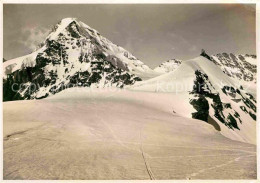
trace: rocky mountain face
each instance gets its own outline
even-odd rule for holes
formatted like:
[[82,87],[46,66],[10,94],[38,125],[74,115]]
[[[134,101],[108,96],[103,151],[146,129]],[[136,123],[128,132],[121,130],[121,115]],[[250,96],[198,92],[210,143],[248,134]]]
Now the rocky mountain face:
[[[224,135],[228,137],[230,136],[230,131],[225,130],[224,126],[233,131],[240,138],[234,137],[231,138],[254,143],[254,137],[252,137],[248,131],[252,131],[252,133],[255,133],[255,125],[257,112],[256,105],[257,107],[256,99],[253,95],[235,82],[231,79],[233,75],[228,75],[227,73],[223,74],[221,72],[214,72],[214,69],[211,70],[199,69],[204,67],[198,67],[195,71],[196,76],[194,80],[193,90],[189,92],[190,96],[190,100],[189,103],[193,106],[196,111],[192,113],[192,118],[202,120],[211,124]],[[213,61],[212,57],[210,58],[218,67],[215,68],[215,71],[218,69],[223,72],[223,68],[227,68],[232,67],[229,65],[222,64],[223,67],[215,63],[215,58]],[[245,77],[240,79],[246,79]],[[228,79],[227,75],[230,77]],[[212,65],[211,68],[214,68]]]
[[216,62],[222,69],[224,73],[233,78],[246,81],[253,81],[255,84],[256,82],[256,72],[257,68],[256,55],[247,55],[249,54],[243,55],[235,55],[231,53],[230,54],[224,53],[220,54],[214,55],[212,57]]
[[[194,108],[197,112],[192,113],[192,118],[202,120],[208,122],[213,118],[214,120],[222,123],[229,128],[233,130],[235,129],[240,130],[238,123],[242,124],[243,121],[241,117],[242,115],[254,121],[256,121],[256,99],[250,94],[240,88],[235,88],[231,85],[224,85],[221,90],[217,90],[213,85],[209,79],[208,75],[202,71],[196,70],[195,72],[196,78],[194,81],[194,85],[193,89],[190,93],[191,97],[190,103]],[[241,109],[236,109],[238,107]]]
[[225,74],[234,79],[243,81],[248,82],[256,83],[257,62],[256,55],[251,55],[247,54],[243,55],[242,54],[236,55],[232,53],[222,53],[210,56],[205,53],[200,54],[212,61],[222,69]]
[[[212,124],[217,130],[221,130],[219,124],[223,124],[230,129],[234,131],[243,131],[235,133],[242,135],[240,136],[250,141],[252,140],[246,129],[251,129],[252,128],[251,124],[256,122],[256,117],[257,113],[256,108],[256,100],[254,96],[240,85],[234,81],[238,80],[242,80],[246,82],[256,82],[256,64],[256,57],[251,55],[244,56],[240,55],[236,56],[233,54],[218,54],[215,56],[209,56],[204,52],[200,55],[213,62],[217,66],[214,70],[220,69],[225,75],[213,71],[215,70],[204,72],[198,68],[195,72],[196,77],[194,81],[193,89],[190,93],[190,103],[197,112],[192,113],[192,118],[199,119]],[[251,122],[246,124],[247,120]],[[227,79],[227,76],[232,79]]]
[[28,55],[4,62],[4,70],[3,91],[4,101],[24,99],[37,99],[46,97],[69,87],[81,86],[108,87],[113,86],[122,88],[126,85],[130,85],[138,81],[142,80],[140,75],[144,73],[152,73],[153,71],[129,52],[100,35],[100,33],[77,19],[71,18],[67,18],[60,21],[53,29],[46,39],[40,46],[38,50]]
[[161,73],[165,73],[173,71],[179,67],[179,66],[182,62],[181,60],[175,59],[171,59],[169,60],[164,62],[154,69],[157,72]]

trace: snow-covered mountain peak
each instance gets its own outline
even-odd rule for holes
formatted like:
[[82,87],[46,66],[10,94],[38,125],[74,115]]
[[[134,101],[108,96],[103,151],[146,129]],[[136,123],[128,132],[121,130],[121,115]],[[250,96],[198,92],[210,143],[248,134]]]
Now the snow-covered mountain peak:
[[47,37],[46,39],[55,39],[67,26],[74,21],[77,22],[76,19],[77,18],[65,18],[60,21],[59,22],[59,23],[55,25],[52,31]]
[[[52,30],[45,40],[37,50],[30,54],[4,62],[4,84],[6,95],[6,100],[40,98],[44,97],[62,90],[65,85],[71,84],[74,86],[83,86],[98,85],[98,87],[112,86],[121,87],[132,84],[136,81],[151,77],[158,74],[122,47],[114,44],[103,36],[96,30],[75,18],[65,18],[53,27]],[[14,82],[20,84],[27,85],[20,88],[17,94],[8,94],[11,86]],[[29,86],[33,84],[37,84],[35,91],[30,94]]]
[[[80,21],[76,18],[64,18],[55,25],[52,29],[51,33],[47,36],[46,40],[54,40],[58,39],[59,35],[62,34],[66,31],[66,29],[70,31],[68,32],[73,32],[73,30],[75,34],[73,35],[71,36],[81,38],[86,36],[87,32],[88,34],[88,36],[96,36],[100,35],[98,31],[92,28],[86,24]],[[78,34],[77,36],[76,34],[77,32]]]
[[129,71],[137,76],[142,77],[146,74],[146,75],[155,74],[154,71],[134,56],[129,52],[123,48],[119,46],[114,44],[110,41],[104,37],[96,30],[84,23],[75,18],[64,18],[53,28],[53,32],[47,37],[46,41],[51,40],[57,40],[60,36],[64,35],[67,37],[72,37],[78,40],[78,44],[84,45],[89,42],[95,45],[100,53],[105,56],[107,60],[109,60],[112,64],[120,67],[121,69]]
[[164,62],[154,69],[157,72],[161,73],[165,73],[173,71],[177,69],[182,62],[182,60],[176,59],[172,59],[168,60]]
[[61,23],[62,24],[68,22],[76,21],[78,19],[74,17],[66,17],[68,18],[64,18],[60,21]]

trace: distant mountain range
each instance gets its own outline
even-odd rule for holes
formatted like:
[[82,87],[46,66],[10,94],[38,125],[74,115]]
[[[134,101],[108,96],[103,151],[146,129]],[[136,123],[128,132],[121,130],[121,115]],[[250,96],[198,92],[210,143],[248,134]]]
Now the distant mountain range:
[[161,73],[165,73],[173,71],[179,67],[182,62],[182,60],[175,59],[172,59],[168,60],[164,62],[154,69],[156,71]]

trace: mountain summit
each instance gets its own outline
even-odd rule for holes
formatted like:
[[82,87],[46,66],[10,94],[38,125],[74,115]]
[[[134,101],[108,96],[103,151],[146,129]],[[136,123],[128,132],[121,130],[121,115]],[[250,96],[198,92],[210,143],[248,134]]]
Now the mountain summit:
[[112,43],[112,42],[100,35],[98,31],[79,21],[75,18],[65,18],[60,21],[52,30],[45,40],[37,50],[31,54],[4,62],[4,100],[30,99],[39,98],[43,98],[60,91],[67,87],[82,86],[87,86],[104,87],[113,86],[122,88],[126,85],[130,85],[137,81],[154,74],[155,72],[125,49]]

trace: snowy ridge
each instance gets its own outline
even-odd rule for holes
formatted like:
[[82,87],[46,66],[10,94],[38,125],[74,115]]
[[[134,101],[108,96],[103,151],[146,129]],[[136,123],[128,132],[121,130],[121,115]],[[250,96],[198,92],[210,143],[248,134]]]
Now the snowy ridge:
[[[215,64],[209,60],[203,57],[197,57],[197,58],[183,62],[175,71],[167,73],[149,80],[136,83],[129,89],[136,90],[164,93],[168,93],[177,97],[175,98],[181,98],[180,103],[176,101],[172,103],[174,111],[185,116],[206,121],[213,124],[220,132],[222,134],[227,137],[232,139],[255,144],[256,142],[256,101],[252,95],[245,90],[241,89],[233,79],[229,77]],[[185,108],[178,109],[181,105],[186,106],[186,110]],[[193,108],[188,107],[190,104]],[[211,119],[207,119],[209,115]]]
[[[218,89],[225,85],[234,85],[234,81],[223,73],[221,69],[213,63],[203,57],[198,57],[191,60],[184,61],[175,71],[164,74],[146,81],[139,82],[134,85],[133,88],[138,90],[142,90],[146,91],[148,86],[149,87],[150,87],[149,91],[156,91],[160,92],[160,89],[161,88],[157,88],[157,83],[162,82],[161,84],[163,85],[162,90],[164,92],[185,92],[190,91],[192,86],[193,86],[193,81],[195,76],[194,73],[197,70],[201,70],[209,75],[212,79],[211,79],[216,86],[218,86]],[[177,88],[178,86],[183,84],[184,82],[186,86],[191,86],[189,87]],[[172,88],[170,90],[166,90],[167,86],[165,85],[171,85],[169,84],[173,84]],[[156,90],[156,88],[159,89],[159,90]]]
[[47,48],[45,47],[43,47],[38,50],[30,54],[20,57],[6,61],[3,64],[4,72],[3,77],[6,78],[8,74],[10,74],[18,70],[22,69],[26,67],[34,67],[36,63],[36,58],[38,53],[39,53],[45,49]]

